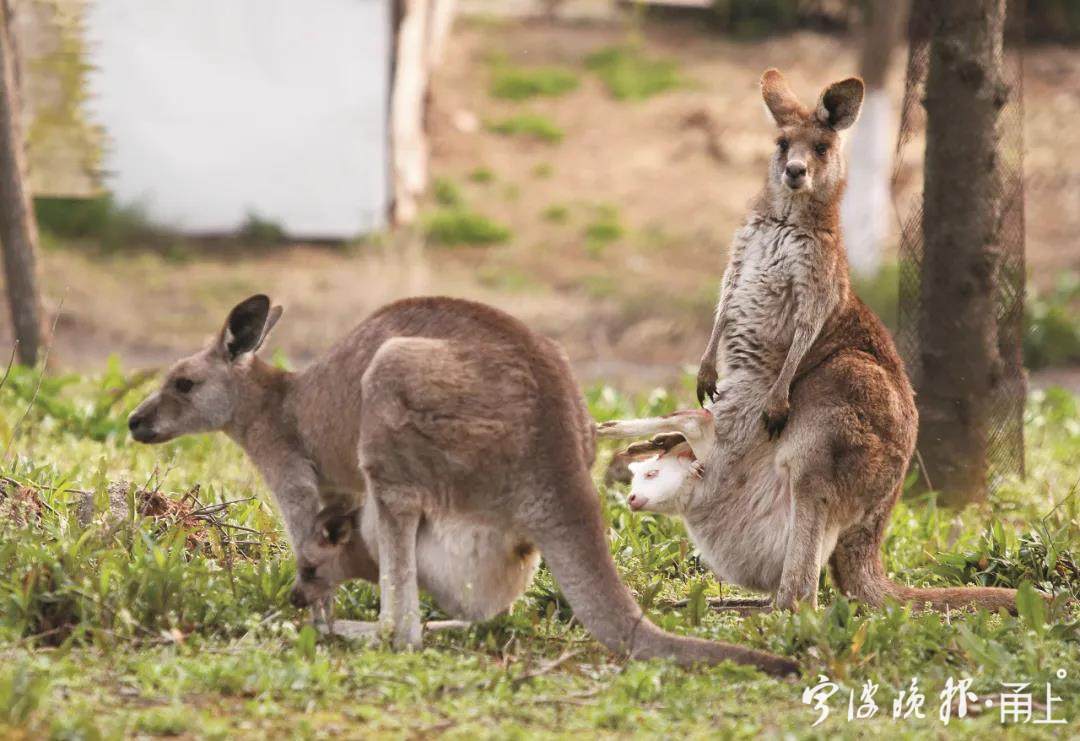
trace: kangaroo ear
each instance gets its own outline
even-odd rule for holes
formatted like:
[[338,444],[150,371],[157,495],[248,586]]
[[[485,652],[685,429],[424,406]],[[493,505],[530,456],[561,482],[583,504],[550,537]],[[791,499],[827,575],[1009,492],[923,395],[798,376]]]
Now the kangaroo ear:
[[271,306],[271,301],[266,295],[258,294],[244,300],[232,309],[220,333],[218,343],[220,351],[230,361],[235,361],[240,355],[257,351],[281,316],[283,309],[279,306]]
[[781,73],[775,69],[769,69],[763,75],[760,83],[764,102],[773,119],[778,126],[790,125],[798,122],[801,116],[805,115],[805,110]]
[[667,455],[673,455],[677,458],[683,458],[691,460],[696,460],[696,458],[691,447],[688,443],[684,442],[673,447],[668,451]]
[[814,114],[820,123],[837,131],[849,128],[856,122],[861,108],[864,94],[864,83],[859,77],[852,77],[829,85],[822,93]]
[[319,518],[320,524],[319,532],[322,539],[328,544],[333,546],[342,545],[350,541],[354,531],[357,509],[346,512],[337,510],[331,513],[320,514]]

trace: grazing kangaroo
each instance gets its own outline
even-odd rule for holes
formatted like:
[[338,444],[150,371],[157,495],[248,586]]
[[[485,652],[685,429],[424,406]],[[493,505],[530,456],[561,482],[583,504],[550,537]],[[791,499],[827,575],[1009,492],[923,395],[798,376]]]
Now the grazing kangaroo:
[[[878,318],[851,291],[839,227],[839,207],[845,176],[837,133],[855,123],[863,96],[863,83],[855,77],[827,86],[813,109],[804,108],[777,70],[768,70],[761,81],[763,99],[779,130],[765,185],[746,222],[735,237],[712,332],[698,375],[698,401],[711,400],[705,411],[600,425],[601,436],[634,437],[657,433],[681,433],[704,464],[704,477],[678,490],[674,504],[709,565],[726,581],[775,594],[778,606],[791,609],[802,600],[816,606],[818,576],[825,560],[841,593],[878,606],[888,597],[942,607],[970,604],[1015,610],[1015,590],[989,588],[911,589],[887,579],[879,551],[916,442],[917,416],[911,387],[892,340]],[[724,376],[718,381],[717,354],[721,348]]]
[[[174,364],[161,386],[132,413],[128,424],[135,440],[156,444],[187,433],[222,430],[241,446],[257,466],[275,496],[294,552],[312,539],[321,501],[365,500],[364,510],[375,520],[373,553],[340,566],[338,575],[378,576],[381,596],[379,625],[400,649],[422,644],[417,583],[440,584],[439,595],[451,594],[467,614],[484,615],[509,604],[525,587],[535,562],[527,550],[539,549],[581,623],[610,650],[635,658],[670,657],[685,665],[733,660],[778,675],[798,670],[792,660],[742,647],[668,634],[649,622],[618,575],[607,544],[599,500],[588,470],[594,458],[595,430],[562,349],[508,315],[477,303],[447,298],[417,298],[396,302],[375,312],[303,372],[292,373],[270,366],[255,355],[282,313],[266,296],[256,295],[235,306],[217,337],[206,348]],[[469,596],[491,579],[506,580],[495,605]]]

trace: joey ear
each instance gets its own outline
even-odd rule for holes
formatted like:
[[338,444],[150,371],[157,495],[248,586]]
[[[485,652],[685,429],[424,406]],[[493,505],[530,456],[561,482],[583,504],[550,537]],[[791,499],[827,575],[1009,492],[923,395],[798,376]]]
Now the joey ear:
[[617,455],[627,461],[640,461],[658,457],[658,447],[650,441],[632,443]]
[[851,77],[829,85],[822,93],[814,114],[820,123],[836,131],[847,129],[854,124],[858,117],[864,96],[864,83],[859,77]]
[[696,460],[696,458],[691,447],[688,443],[683,442],[675,446],[668,451],[666,455],[673,455],[677,458],[683,459]]
[[244,300],[232,309],[219,336],[219,348],[224,356],[231,361],[244,354],[257,351],[264,341],[282,314],[281,306],[272,307],[270,299],[266,295],[258,294]]
[[330,545],[334,546],[346,544],[351,539],[355,524],[355,510],[345,513],[335,514],[322,520],[320,533],[323,539]]
[[781,73],[776,69],[769,69],[763,75],[760,82],[762,94],[765,104],[773,119],[778,126],[785,126],[797,123],[801,117],[805,114],[805,110]]

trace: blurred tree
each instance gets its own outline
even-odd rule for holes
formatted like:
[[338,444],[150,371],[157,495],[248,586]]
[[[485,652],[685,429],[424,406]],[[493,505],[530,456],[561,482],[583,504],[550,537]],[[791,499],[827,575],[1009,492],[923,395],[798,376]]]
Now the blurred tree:
[[896,117],[895,108],[885,88],[887,75],[908,9],[908,0],[869,0],[864,18],[862,48],[860,58],[860,73],[866,85],[866,95],[859,121],[852,134],[848,149],[848,183],[841,209],[844,239],[852,271],[860,277],[873,277],[880,270],[890,214],[891,136]]
[[1003,81],[1005,0],[955,0],[951,2],[921,2],[916,11],[929,14],[929,64],[924,98],[927,117],[922,229],[924,245],[918,325],[921,374],[917,397],[920,415],[919,447],[930,482],[943,493],[945,504],[960,505],[985,498],[988,484],[987,452],[996,392],[1005,379],[1009,343],[999,325],[1003,189],[1000,168],[1001,112],[1011,93]]
[[394,194],[391,219],[394,224],[410,223],[417,215],[417,200],[428,185],[428,169],[427,110],[430,93],[429,87],[432,72],[440,61],[456,10],[456,0],[394,0],[394,36],[390,112],[391,134],[391,173]]
[[2,245],[5,277],[14,335],[18,345],[18,360],[25,365],[35,365],[45,336],[38,282],[36,257],[38,234],[26,176],[25,152],[20,119],[22,109],[19,102],[14,37],[11,32],[11,8],[8,0],[0,0],[0,241]]

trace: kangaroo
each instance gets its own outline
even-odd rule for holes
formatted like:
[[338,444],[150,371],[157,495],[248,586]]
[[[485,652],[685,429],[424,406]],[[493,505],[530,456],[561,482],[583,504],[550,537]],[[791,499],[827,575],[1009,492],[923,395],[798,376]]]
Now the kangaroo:
[[695,468],[697,464],[692,451],[686,443],[680,443],[671,447],[668,451],[628,463],[632,478],[627,504],[632,511],[646,511],[677,516],[679,499],[688,491],[695,477],[701,478],[701,474]]
[[[697,396],[714,422],[712,433],[703,433],[702,417],[686,412],[665,417],[600,425],[601,436],[632,437],[656,433],[683,434],[705,466],[703,479],[691,481],[673,504],[710,566],[727,581],[775,595],[778,607],[792,609],[803,600],[816,607],[818,576],[826,560],[840,592],[876,606],[888,598],[929,604],[938,608],[968,604],[1015,610],[1015,590],[990,588],[912,589],[888,580],[879,551],[916,442],[917,416],[912,389],[892,339],[880,321],[852,292],[839,227],[839,206],[844,184],[844,164],[837,136],[856,121],[863,96],[862,80],[853,77],[827,86],[812,109],[803,106],[776,69],[765,71],[761,83],[764,102],[779,130],[764,187],[745,224],[735,236],[711,335],[698,372]],[[721,348],[724,374],[720,380],[717,363]]]
[[[647,620],[618,574],[607,543],[600,502],[588,470],[595,456],[595,429],[562,349],[507,314],[477,303],[442,297],[405,299],[377,310],[305,370],[294,373],[275,368],[255,355],[283,312],[264,295],[253,296],[234,307],[217,336],[204,349],[175,363],[160,386],[129,417],[130,431],[137,442],[158,443],[192,432],[223,431],[247,452],[272,490],[294,552],[311,539],[321,502],[364,499],[375,521],[373,554],[346,565],[380,583],[380,629],[398,649],[422,645],[418,592],[418,567],[429,577],[430,554],[417,553],[420,547],[441,550],[447,590],[468,607],[468,587],[489,578],[483,572],[514,571],[499,602],[510,602],[528,583],[526,545],[540,551],[581,623],[612,652],[634,658],[669,657],[685,665],[733,660],[777,675],[797,671],[795,661],[747,648],[668,634]],[[454,559],[464,543],[477,550],[467,559]]]
[[[490,527],[478,528],[469,523],[450,518],[425,519],[418,526],[416,541],[416,567],[419,586],[431,594],[442,609],[460,622],[483,621],[509,609],[530,583],[541,559],[532,544],[515,537],[513,531]],[[379,575],[378,514],[372,497],[363,497],[359,505],[336,502],[320,511],[309,534],[296,549],[297,577],[291,600],[295,606],[319,605],[332,596],[338,584],[358,578],[377,583]]]

